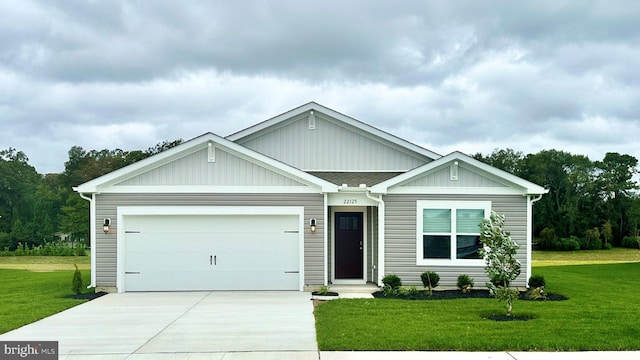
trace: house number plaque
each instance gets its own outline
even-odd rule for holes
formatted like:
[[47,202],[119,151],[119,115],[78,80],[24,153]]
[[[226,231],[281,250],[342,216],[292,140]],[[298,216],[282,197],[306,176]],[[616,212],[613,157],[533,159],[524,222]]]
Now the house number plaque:
[[348,205],[354,205],[358,204],[358,199],[356,198],[346,198],[343,200],[343,204]]

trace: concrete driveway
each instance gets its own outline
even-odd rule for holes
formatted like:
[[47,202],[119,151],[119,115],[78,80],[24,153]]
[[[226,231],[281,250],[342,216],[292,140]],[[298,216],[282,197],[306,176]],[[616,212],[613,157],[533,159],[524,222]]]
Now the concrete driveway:
[[60,359],[176,359],[180,358],[197,359],[266,359],[275,358],[318,359],[318,354],[312,304],[309,293],[299,292],[186,292],[109,294],[0,336],[0,341],[59,341]]

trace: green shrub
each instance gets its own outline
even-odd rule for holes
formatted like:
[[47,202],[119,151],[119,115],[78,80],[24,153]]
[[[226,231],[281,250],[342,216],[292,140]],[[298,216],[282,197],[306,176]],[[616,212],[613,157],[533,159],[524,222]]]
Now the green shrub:
[[458,276],[457,281],[457,287],[464,293],[470,293],[474,285],[474,282],[472,278],[465,274],[462,274]]
[[72,288],[73,292],[77,295],[81,294],[83,284],[82,275],[76,264],[74,264],[75,270],[73,275],[72,284]]
[[544,287],[546,286],[546,282],[544,278],[544,276],[535,274],[534,274],[528,279],[528,284],[530,288],[535,288]]
[[425,288],[428,288],[428,291],[431,296],[433,292],[433,288],[437,287],[439,283],[440,278],[438,274],[435,272],[433,272],[428,271],[421,274],[421,280]]
[[627,236],[622,239],[622,241],[621,246],[627,248],[640,249],[640,237],[636,236]]
[[428,271],[421,274],[421,279],[424,286],[426,288],[432,289],[438,286],[440,278],[438,274],[436,272],[432,272]]
[[608,250],[614,249],[613,248],[613,247],[611,243],[605,243],[603,247],[603,249]]
[[402,286],[402,282],[399,276],[398,276],[394,274],[389,274],[385,276],[384,276],[382,280],[383,284],[391,288],[391,290],[396,290]]

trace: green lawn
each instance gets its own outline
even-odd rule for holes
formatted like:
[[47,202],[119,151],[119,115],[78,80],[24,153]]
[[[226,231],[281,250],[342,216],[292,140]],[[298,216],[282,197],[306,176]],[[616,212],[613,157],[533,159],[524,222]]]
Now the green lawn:
[[317,307],[315,314],[318,344],[321,350],[455,350],[478,351],[532,351],[536,350],[559,351],[602,350],[640,350],[640,317],[637,291],[640,284],[640,263],[534,267],[534,272],[545,276],[548,291],[565,295],[570,300],[550,302],[517,301],[514,305],[514,315],[529,315],[535,319],[527,321],[497,322],[482,318],[491,314],[502,314],[505,307],[494,299],[471,299],[424,301],[377,299],[343,299],[329,301]]
[[[65,297],[73,294],[71,286],[73,271],[36,272],[27,270],[5,269],[0,269],[0,334],[33,322],[82,303],[87,300],[70,299]],[[89,283],[90,271],[82,271],[84,283]],[[94,291],[86,288],[86,293]]]

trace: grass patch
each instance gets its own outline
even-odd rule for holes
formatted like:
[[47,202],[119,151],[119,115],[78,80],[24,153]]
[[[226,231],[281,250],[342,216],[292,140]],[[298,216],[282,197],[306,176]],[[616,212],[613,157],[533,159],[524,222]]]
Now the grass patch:
[[19,269],[35,271],[75,270],[73,264],[77,264],[79,269],[84,270],[90,270],[90,256],[2,256],[0,259],[0,269]]
[[609,264],[544,267],[535,268],[534,272],[543,275],[547,281],[547,291],[567,296],[570,300],[549,302],[517,301],[514,305],[514,315],[532,317],[529,321],[498,322],[485,319],[492,314],[504,314],[504,306],[493,299],[465,299],[441,301],[419,301],[384,299],[343,299],[329,301],[318,306],[315,310],[317,337],[320,350],[356,350],[523,351],[640,350],[640,331],[637,312],[637,286],[640,282],[640,263],[622,264]]
[[[86,300],[66,298],[73,294],[71,286],[73,271],[34,272],[26,270],[0,269],[0,318],[0,334],[4,333],[85,302]],[[85,270],[81,272],[86,283],[90,276],[90,272]],[[93,292],[93,289],[84,289],[85,292]]]
[[532,266],[536,267],[541,266],[554,266],[575,265],[598,264],[608,264],[621,263],[640,262],[640,249],[616,248],[608,250],[583,250],[570,252],[560,251],[533,251],[532,256]]

